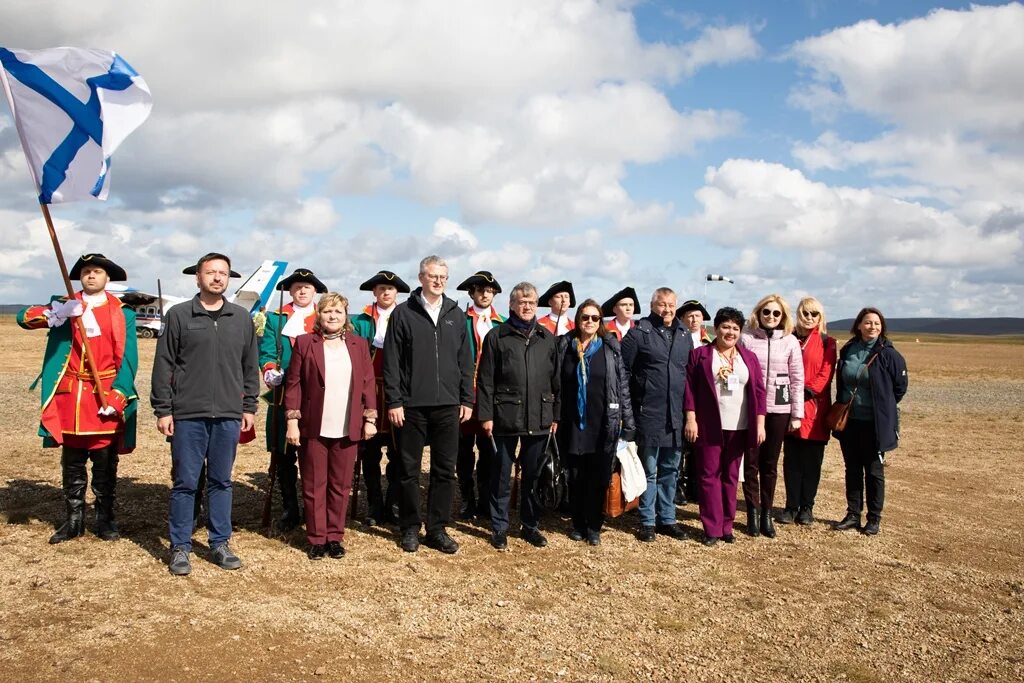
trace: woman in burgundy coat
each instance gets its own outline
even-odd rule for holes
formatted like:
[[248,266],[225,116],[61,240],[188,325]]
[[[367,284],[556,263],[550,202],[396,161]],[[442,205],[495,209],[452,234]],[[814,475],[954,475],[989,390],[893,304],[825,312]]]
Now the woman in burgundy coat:
[[343,544],[346,516],[357,451],[357,441],[375,436],[377,418],[374,373],[366,341],[354,333],[348,318],[348,300],[338,293],[327,293],[319,300],[314,332],[296,337],[285,383],[286,437],[288,443],[299,447],[299,464],[301,472],[307,536],[310,546],[308,553],[310,560],[320,560],[326,554],[335,559],[345,556]]
[[696,348],[690,354],[686,370],[688,390],[684,400],[686,419],[684,436],[696,446],[699,487],[699,511],[705,534],[704,545],[711,546],[721,540],[727,543],[734,543],[733,525],[736,513],[739,464],[744,451],[758,447],[765,439],[766,398],[759,363],[754,353],[737,345],[745,320],[739,309],[727,308],[718,309],[714,321],[716,336],[712,344]]

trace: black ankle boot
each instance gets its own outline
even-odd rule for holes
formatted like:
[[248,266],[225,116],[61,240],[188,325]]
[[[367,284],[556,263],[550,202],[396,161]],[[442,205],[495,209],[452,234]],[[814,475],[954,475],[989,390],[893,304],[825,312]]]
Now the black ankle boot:
[[747,512],[747,534],[753,537],[758,537],[760,534],[760,526],[758,510],[755,508],[749,508]]
[[764,508],[761,510],[760,523],[760,530],[762,535],[769,538],[776,538],[776,531],[774,526],[771,512],[771,508]]
[[96,523],[95,530],[96,535],[103,540],[110,541],[118,540],[120,536],[115,520],[116,498],[116,482],[119,459],[116,445],[108,448],[90,452],[93,459],[93,473],[92,488],[95,498]]
[[49,539],[49,544],[57,544],[84,535],[84,523],[85,491],[87,481],[85,464],[89,453],[83,449],[73,449],[64,447],[62,454],[62,485],[65,502],[65,520],[62,524]]
[[297,483],[298,477],[296,464],[290,461],[287,454],[281,454],[277,470],[277,480],[279,484],[282,502],[282,514],[278,524],[279,530],[285,532],[292,531],[301,524],[301,518],[298,503]]

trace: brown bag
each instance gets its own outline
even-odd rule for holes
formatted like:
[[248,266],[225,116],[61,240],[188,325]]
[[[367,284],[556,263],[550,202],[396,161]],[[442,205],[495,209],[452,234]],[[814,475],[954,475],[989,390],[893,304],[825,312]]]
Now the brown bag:
[[[830,408],[826,418],[826,423],[830,430],[837,433],[841,433],[845,429],[854,398],[859,387],[855,386],[851,394],[850,400],[846,402],[835,402]],[[866,371],[878,356],[877,351],[861,369],[861,371]],[[858,380],[861,374],[858,373]]]
[[639,508],[639,497],[631,501],[626,501],[622,492],[621,479],[621,474],[617,471],[612,473],[612,476],[606,491],[604,510],[605,515],[612,518],[620,516],[625,512]]

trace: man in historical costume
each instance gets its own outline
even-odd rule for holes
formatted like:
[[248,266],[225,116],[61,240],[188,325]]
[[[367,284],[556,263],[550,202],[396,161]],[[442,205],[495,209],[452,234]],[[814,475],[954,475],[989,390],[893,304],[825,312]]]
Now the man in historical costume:
[[291,301],[280,308],[267,314],[264,332],[259,341],[259,362],[264,382],[270,389],[267,397],[272,402],[265,424],[267,449],[276,465],[275,475],[282,498],[282,515],[278,524],[279,531],[289,532],[301,523],[299,499],[297,489],[298,474],[297,461],[297,447],[286,444],[285,436],[286,426],[283,404],[283,381],[290,361],[292,346],[297,336],[312,332],[316,317],[316,295],[326,293],[328,289],[311,270],[299,268],[278,283],[275,290],[288,291]]
[[[399,458],[389,420],[381,418],[378,422],[378,432],[373,438],[359,442],[359,456],[367,493],[367,515],[364,521],[368,527],[380,523],[393,523],[398,521],[394,509],[398,500]],[[360,285],[360,290],[373,292],[374,302],[363,309],[362,313],[352,319],[354,332],[368,341],[376,380],[376,390],[378,415],[382,416],[386,414],[383,377],[384,341],[391,315],[397,304],[397,294],[410,292],[410,286],[390,270],[382,270]],[[385,496],[381,479],[381,463],[385,446],[388,452],[388,461],[385,472],[388,486]]]
[[[474,409],[474,417],[461,425],[458,460],[456,469],[462,503],[459,516],[469,520],[479,514],[486,514],[492,464],[495,455],[491,440],[482,430]],[[489,271],[482,270],[471,276],[458,285],[457,291],[467,291],[472,301],[466,308],[467,329],[474,361],[474,392],[476,384],[476,370],[479,365],[484,339],[491,330],[506,320],[493,307],[494,296],[502,291],[500,285]],[[476,485],[474,489],[474,467],[476,471]],[[479,453],[478,461],[474,451],[474,446]]]
[[602,316],[613,318],[607,324],[607,329],[621,342],[624,336],[636,326],[633,315],[638,315],[641,311],[639,300],[633,287],[625,287],[602,304]]
[[561,281],[552,285],[547,291],[540,295],[539,299],[540,305],[547,305],[550,309],[549,314],[538,318],[538,324],[543,326],[556,336],[560,336],[574,329],[574,323],[568,312],[577,305],[572,283],[568,281]]
[[[676,316],[688,331],[693,343],[693,348],[711,344],[714,340],[702,323],[711,319],[707,311],[699,300],[692,299],[686,301],[677,309]],[[696,452],[692,444],[684,439],[675,501],[676,505],[686,505],[691,501],[696,502],[698,492]]]
[[180,576],[191,573],[194,500],[201,469],[206,464],[210,560],[222,569],[235,570],[243,564],[228,545],[232,532],[232,470],[241,434],[253,430],[259,391],[259,352],[255,330],[248,310],[227,301],[224,295],[230,276],[230,260],[223,254],[209,253],[197,262],[196,281],[199,292],[193,299],[172,306],[165,316],[166,329],[159,339],[153,365],[150,401],[157,419],[157,430],[171,439],[173,485],[170,496],[169,533],[171,544],[170,573]]
[[[138,364],[135,313],[105,291],[108,281],[126,281],[125,270],[101,254],[84,254],[73,266],[69,277],[80,280],[82,288],[71,300],[56,295],[48,305],[30,306],[17,313],[17,322],[24,329],[49,329],[42,371],[42,414],[39,431],[44,447],[62,446],[62,485],[65,502],[65,520],[48,541],[55,544],[83,535],[87,460],[92,460],[92,488],[95,498],[95,534],[103,540],[117,540],[120,536],[115,520],[117,471],[120,454],[130,453],[135,447],[137,398],[134,382]],[[101,384],[97,387],[87,358],[92,355]],[[82,338],[77,320],[80,316],[87,340]],[[103,408],[97,389],[102,390],[107,406]]]

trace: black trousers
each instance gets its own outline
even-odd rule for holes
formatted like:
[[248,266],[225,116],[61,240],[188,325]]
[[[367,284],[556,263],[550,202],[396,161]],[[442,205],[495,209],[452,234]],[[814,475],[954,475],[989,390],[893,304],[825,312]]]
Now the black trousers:
[[585,534],[589,531],[600,532],[605,521],[604,506],[607,488],[611,477],[613,456],[605,453],[589,453],[585,454],[567,454],[565,463],[567,468],[570,505],[573,527],[581,533]]
[[491,476],[490,493],[490,511],[492,530],[497,533],[506,533],[509,527],[509,508],[511,497],[512,472],[517,445],[519,446],[519,461],[521,466],[520,499],[520,520],[525,529],[536,530],[539,523],[541,507],[536,495],[536,485],[544,452],[547,435],[525,436],[495,436],[497,450]]
[[778,463],[784,438],[787,432],[790,419],[790,413],[771,413],[766,416],[765,421],[766,440],[757,448],[745,451],[743,492],[748,511],[758,508],[772,508],[778,475]]
[[[380,521],[385,517],[385,512],[397,499],[399,475],[399,458],[391,432],[377,434],[371,439],[359,442],[359,458],[362,463],[362,471],[367,494],[367,504],[368,516]],[[381,473],[381,463],[385,446],[388,453],[388,461],[384,471],[388,484],[386,496],[383,491]]]
[[285,450],[277,454],[276,477],[281,495],[283,512],[282,516],[290,519],[296,524],[300,521],[299,512],[297,484],[298,480],[298,448],[292,445],[286,445]]
[[424,447],[430,446],[430,468],[427,507],[426,530],[428,534],[436,533],[444,530],[450,521],[455,485],[455,470],[458,447],[460,406],[404,407],[405,419],[404,425],[395,431],[400,452],[400,465],[399,524],[402,531],[420,528],[420,499],[419,479]]
[[[459,451],[456,469],[460,492],[464,503],[479,499],[481,504],[488,498],[491,487],[492,469],[495,456],[491,441],[480,429],[479,422],[472,420],[465,424],[459,439]],[[473,479],[474,469],[476,470],[476,487]],[[475,451],[479,452],[478,459]]]
[[804,439],[793,436],[787,436],[784,441],[783,470],[786,492],[786,509],[794,511],[804,508],[813,508],[820,480],[826,442]]
[[884,503],[885,483],[883,455],[879,450],[873,421],[862,421],[850,419],[839,438],[845,464],[845,481],[848,512],[859,516],[862,512],[864,503],[865,484],[867,497],[867,520],[872,521],[880,521]]

